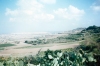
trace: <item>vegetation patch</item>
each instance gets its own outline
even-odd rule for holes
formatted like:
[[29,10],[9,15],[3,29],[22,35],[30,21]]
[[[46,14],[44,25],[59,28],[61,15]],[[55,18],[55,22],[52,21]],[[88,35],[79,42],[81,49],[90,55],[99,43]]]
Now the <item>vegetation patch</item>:
[[83,33],[85,37],[84,38],[85,40],[81,42],[80,48],[84,50],[84,51],[96,53],[94,54],[100,54],[100,27],[93,25],[95,26],[90,26],[84,30],[80,32]]
[[0,49],[1,47],[5,47],[16,46],[13,44],[0,44]]
[[100,58],[100,55],[93,55],[93,53],[87,53],[82,50],[83,49],[75,50],[70,49],[73,51],[67,51],[67,50],[63,52],[61,50],[51,51],[53,50],[48,50],[44,52],[44,56],[39,56],[40,54],[39,53],[35,56],[29,55],[31,56],[23,57],[18,57],[20,58],[16,57],[18,58],[10,57],[2,57],[4,56],[0,57],[0,63],[1,65],[0,66],[34,66],[32,65],[41,66],[99,66],[100,64],[99,65],[100,61],[99,62]]
[[4,48],[2,47],[0,47],[0,50],[4,50]]

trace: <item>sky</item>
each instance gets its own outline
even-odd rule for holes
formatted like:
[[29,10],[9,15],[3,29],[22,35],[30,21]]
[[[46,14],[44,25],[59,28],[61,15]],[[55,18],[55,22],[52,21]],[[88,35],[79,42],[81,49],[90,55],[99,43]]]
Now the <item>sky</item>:
[[100,0],[0,0],[0,33],[12,33],[29,32],[39,32],[56,31],[64,31],[71,30],[76,28],[92,26],[93,25],[100,26],[100,22],[99,24],[100,18]]

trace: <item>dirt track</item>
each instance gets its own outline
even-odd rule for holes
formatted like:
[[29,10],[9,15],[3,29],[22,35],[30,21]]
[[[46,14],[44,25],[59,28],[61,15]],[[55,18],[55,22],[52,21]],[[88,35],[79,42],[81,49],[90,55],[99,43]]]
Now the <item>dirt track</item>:
[[[2,51],[0,51],[0,55],[6,55],[4,56],[9,55],[15,55],[13,56],[17,55],[22,56],[20,55],[24,56],[22,55],[28,55],[33,54],[31,55],[36,55],[41,48],[41,51],[46,51],[47,49],[54,50],[60,49],[73,48],[79,45],[78,43],[76,44],[52,44],[54,45],[47,44],[46,46],[44,45],[40,45],[40,46],[44,46],[42,47],[28,48],[24,48],[14,49],[16,48],[25,46],[25,45],[25,44],[20,45],[12,47],[10,47]],[[31,45],[26,45],[27,46],[33,46]],[[39,45],[38,45],[38,46],[39,46]]]

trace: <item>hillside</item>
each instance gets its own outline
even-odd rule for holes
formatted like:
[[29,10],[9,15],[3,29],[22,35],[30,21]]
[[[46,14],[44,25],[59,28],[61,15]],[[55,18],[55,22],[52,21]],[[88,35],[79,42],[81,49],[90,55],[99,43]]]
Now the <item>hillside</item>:
[[[16,65],[16,61],[20,66],[26,65],[27,66],[58,66],[89,66],[100,66],[100,44],[100,27],[96,26],[89,26],[88,28],[82,29],[75,29],[71,31],[70,30],[70,35],[69,33],[65,33],[51,34],[53,35],[49,34],[50,35],[45,34],[45,36],[37,37],[33,38],[35,39],[33,40],[30,35],[30,38],[27,37],[26,39],[29,39],[24,41],[25,43],[23,44],[22,42],[21,44],[19,43],[14,46],[13,45],[15,44],[1,44],[1,47],[5,47],[7,49],[2,49],[1,54],[1,55],[5,55],[0,57],[0,62],[1,66],[8,65],[12,66],[13,65],[14,65],[18,66],[19,65]],[[8,55],[6,58],[6,54]],[[12,65],[9,65],[11,64],[12,62]],[[79,44],[80,42],[80,46]],[[8,47],[9,45],[9,49]]]
[[90,26],[87,28],[81,31],[82,34],[84,34],[84,41],[80,43],[82,44],[81,47],[82,49],[88,51],[88,52],[92,52],[98,54],[100,54],[100,49],[99,51],[100,47],[100,27],[98,26],[97,26],[93,25],[95,26]]

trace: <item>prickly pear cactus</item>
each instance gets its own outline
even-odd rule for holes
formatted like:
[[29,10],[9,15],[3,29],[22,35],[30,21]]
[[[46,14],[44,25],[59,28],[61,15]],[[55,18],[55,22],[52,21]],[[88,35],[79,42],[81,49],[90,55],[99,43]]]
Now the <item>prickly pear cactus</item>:
[[19,66],[24,66],[24,62],[21,60],[19,60]]
[[55,51],[48,50],[46,51],[45,52],[45,53],[43,57],[38,57],[34,58],[33,56],[25,57],[22,59],[23,58],[19,58],[13,59],[15,58],[9,59],[7,60],[6,58],[2,57],[0,57],[0,66],[92,66],[90,65],[86,65],[92,62],[95,66],[99,66],[97,65],[95,65],[97,61],[98,60],[94,58],[93,53],[87,53],[82,50],[76,51],[78,52],[72,51],[67,52]]
[[15,66],[19,66],[19,64],[18,60],[15,60],[14,63]]
[[1,63],[0,61],[0,66],[4,66],[2,61]]

